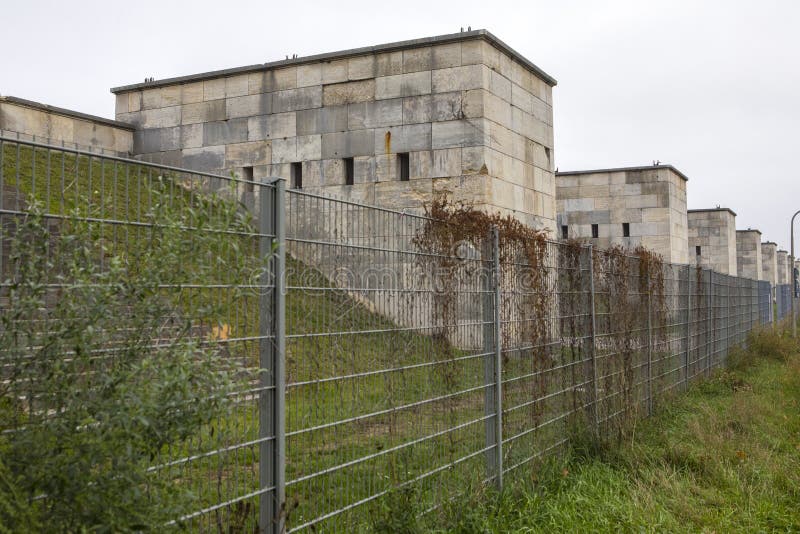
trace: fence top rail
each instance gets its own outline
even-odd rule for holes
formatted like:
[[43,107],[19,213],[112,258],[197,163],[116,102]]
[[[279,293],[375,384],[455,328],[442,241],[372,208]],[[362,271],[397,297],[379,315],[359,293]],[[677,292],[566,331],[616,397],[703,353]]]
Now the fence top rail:
[[7,135],[0,133],[0,143],[16,144],[29,146],[53,151],[66,153],[93,158],[112,161],[129,165],[138,166],[183,174],[189,174],[208,178],[212,178],[231,182],[248,183],[260,186],[272,186],[275,180],[271,179],[267,182],[251,180],[246,180],[233,175],[224,175],[159,164],[128,158],[62,146],[7,136]]

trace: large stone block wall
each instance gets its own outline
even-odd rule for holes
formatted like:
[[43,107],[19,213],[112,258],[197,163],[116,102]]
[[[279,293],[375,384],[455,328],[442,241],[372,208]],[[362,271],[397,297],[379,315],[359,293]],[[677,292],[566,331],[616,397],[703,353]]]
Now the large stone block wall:
[[[670,166],[659,166],[591,171],[561,172],[556,175],[557,216],[558,235],[562,237],[562,227],[566,225],[569,238],[591,239],[595,246],[604,247],[616,244],[628,247],[644,246],[662,255],[667,262],[688,264],[686,184],[686,177]],[[592,239],[592,224],[598,224],[598,238]],[[629,224],[630,236],[625,238],[623,231],[623,223]]]
[[768,280],[773,287],[777,282],[778,278],[777,255],[777,244],[772,242],[765,242],[761,244],[762,254],[762,268],[763,280]]
[[[735,225],[736,214],[731,210],[724,208],[702,210],[688,210],[688,236],[689,256],[694,259],[694,263],[705,268],[710,268],[719,273],[737,275],[737,241]],[[697,247],[700,247],[700,254],[697,256]]]
[[6,96],[0,98],[0,132],[6,134],[20,134],[22,139],[40,141],[44,143],[64,145],[69,147],[109,153],[126,156],[133,150],[133,126],[110,120],[14,97]]
[[758,230],[736,230],[736,237],[737,270],[738,276],[755,280],[764,280],[761,240],[761,232]]
[[[273,177],[291,179],[293,162],[302,164],[303,189],[390,208],[418,210],[439,192],[450,192],[454,199],[468,201],[480,208],[512,214],[532,226],[553,230],[555,217],[552,90],[555,81],[484,30],[280,62],[274,64],[114,89],[117,120],[135,125],[134,152],[147,160],[206,171],[241,174],[244,167],[252,167],[255,180]],[[398,154],[409,154],[409,181],[400,181]],[[354,183],[346,186],[344,158],[353,158]]]

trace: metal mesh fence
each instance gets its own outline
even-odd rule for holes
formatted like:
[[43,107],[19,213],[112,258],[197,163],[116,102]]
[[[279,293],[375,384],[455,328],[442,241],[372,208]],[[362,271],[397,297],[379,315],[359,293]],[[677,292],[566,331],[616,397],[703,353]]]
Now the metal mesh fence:
[[[188,326],[182,329],[159,328],[148,333],[152,340],[195,340],[198,354],[224,367],[235,380],[223,410],[190,433],[163,445],[147,467],[150,475],[187,489],[197,496],[172,518],[197,531],[359,530],[377,519],[382,503],[412,502],[418,512],[429,512],[474,484],[502,484],[503,477],[532,472],[540,458],[567,445],[577,431],[614,437],[629,420],[652,413],[655,405],[725,362],[730,348],[742,344],[751,328],[771,320],[770,285],[684,265],[663,264],[575,243],[506,241],[495,228],[476,239],[453,239],[447,222],[283,188],[282,182],[263,184],[5,139],[0,141],[0,215],[3,231],[1,307],[14,309],[15,235],[35,205],[48,223],[50,243],[40,253],[57,263],[55,242],[69,235],[74,221],[86,221],[99,246],[91,260],[100,274],[121,262],[134,283],[146,267],[154,233],[169,227],[171,240],[186,244],[175,263],[160,267],[176,275],[170,283],[159,285],[163,314]],[[55,269],[46,281],[54,288],[37,320],[58,319],[51,311],[68,290]],[[113,343],[102,337],[93,350],[113,352]],[[432,234],[443,247],[428,247]],[[17,400],[27,397],[22,390],[10,392]]]

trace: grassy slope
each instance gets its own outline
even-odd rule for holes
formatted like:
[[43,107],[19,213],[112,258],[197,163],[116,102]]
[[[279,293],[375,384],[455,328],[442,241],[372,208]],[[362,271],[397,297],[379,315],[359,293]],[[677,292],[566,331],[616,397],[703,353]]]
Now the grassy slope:
[[622,443],[597,449],[578,448],[565,458],[544,466],[525,483],[513,486],[499,499],[473,496],[469,502],[458,501],[433,520],[450,532],[654,531],[731,532],[775,531],[800,531],[800,356],[796,345],[767,331],[752,338],[750,352],[739,354],[739,365],[693,387],[689,393],[662,407],[656,416],[639,424]]

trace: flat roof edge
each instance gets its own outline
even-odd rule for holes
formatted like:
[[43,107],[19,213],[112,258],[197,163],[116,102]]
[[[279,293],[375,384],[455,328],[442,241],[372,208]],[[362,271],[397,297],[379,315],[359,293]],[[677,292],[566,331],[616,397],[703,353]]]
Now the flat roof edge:
[[130,124],[103,117],[88,114],[72,110],[12,96],[0,96],[0,103],[5,102],[46,112],[51,113],[58,114],[91,122],[99,123],[117,128],[134,131],[135,127]]
[[732,209],[724,207],[717,208],[697,209],[688,209],[686,213],[695,213],[708,212],[725,211],[729,212],[734,216],[738,215]]
[[145,82],[114,87],[109,90],[114,94],[149,88],[156,88],[166,86],[266,70],[287,66],[292,66],[353,57],[376,53],[380,53],[415,48],[432,45],[479,39],[483,39],[495,46],[538,76],[551,86],[555,86],[557,82],[554,78],[488,31],[484,29],[476,30],[370,46],[318,54],[239,67],[204,72],[196,74],[167,78],[150,82]]
[[760,230],[756,229],[752,229],[738,230],[738,229],[735,231],[740,232],[757,232],[760,236],[762,233]]
[[689,181],[688,177],[672,165],[665,164],[663,165],[651,165],[639,166],[623,167],[607,168],[583,170],[571,171],[560,171],[556,172],[556,176],[580,175],[617,172],[634,171],[654,170],[665,169],[670,170],[686,181]]

